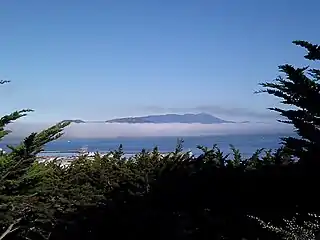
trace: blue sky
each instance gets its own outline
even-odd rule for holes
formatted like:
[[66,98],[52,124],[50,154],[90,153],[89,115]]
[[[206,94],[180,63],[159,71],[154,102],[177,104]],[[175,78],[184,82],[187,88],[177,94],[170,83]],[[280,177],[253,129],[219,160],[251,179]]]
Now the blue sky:
[[259,89],[258,83],[274,79],[277,75],[277,66],[284,63],[307,64],[302,57],[305,52],[291,44],[292,40],[300,39],[320,43],[319,16],[320,1],[314,0],[280,0],[276,1],[232,0],[136,0],[46,1],[40,0],[18,1],[2,1],[0,11],[0,78],[13,80],[11,84],[0,87],[0,95],[2,99],[1,115],[21,108],[31,108],[36,111],[25,119],[31,121],[58,121],[64,119],[79,118],[87,120],[102,120],[110,118],[169,112],[187,112],[206,111],[229,120],[268,117],[266,108],[277,103],[277,99],[264,95],[253,95],[254,91]]

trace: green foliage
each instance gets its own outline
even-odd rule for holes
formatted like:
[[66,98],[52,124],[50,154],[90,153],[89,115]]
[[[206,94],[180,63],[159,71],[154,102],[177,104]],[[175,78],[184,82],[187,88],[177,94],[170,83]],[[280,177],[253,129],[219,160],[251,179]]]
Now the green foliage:
[[320,218],[317,214],[313,214],[309,213],[308,216],[312,219],[308,220],[304,220],[300,224],[297,219],[298,218],[300,217],[298,213],[290,220],[286,219],[283,219],[284,225],[285,226],[275,226],[271,223],[270,222],[266,222],[257,217],[251,216],[248,217],[256,221],[264,228],[268,230],[277,234],[281,239],[286,240],[315,240],[318,232],[320,228],[319,218]]
[[[275,107],[270,109],[279,113],[287,120],[278,120],[281,122],[292,124],[301,138],[288,137],[283,139],[286,147],[296,156],[310,161],[315,160],[314,157],[319,155],[320,143],[320,89],[319,78],[320,80],[320,70],[318,69],[307,67],[297,68],[288,64],[279,66],[279,70],[285,76],[280,76],[273,82],[269,82],[260,84],[265,88],[261,92],[265,92],[281,99],[281,103],[294,108],[283,109]],[[295,41],[292,43],[305,48],[308,52],[305,56],[306,59],[314,61],[320,61],[320,45],[314,45],[304,41]]]
[[116,159],[121,160],[124,154],[123,147],[123,146],[124,145],[120,144],[117,150],[111,152],[111,155],[112,153],[114,159]]
[[0,122],[0,139],[1,139],[5,136],[11,132],[9,130],[5,130],[4,127],[10,123],[22,117],[26,116],[26,113],[31,112],[33,111],[29,109],[25,109],[25,110],[16,111],[8,115],[1,117]]
[[[66,122],[64,123],[59,123],[39,133],[33,133],[26,137],[17,147],[9,146],[7,147],[12,151],[8,153],[1,152],[0,159],[0,215],[1,224],[4,230],[3,234],[0,237],[2,240],[12,233],[23,232],[29,232],[31,228],[26,228],[22,227],[27,225],[22,223],[24,222],[29,223],[33,213],[34,204],[37,202],[38,192],[36,191],[36,187],[40,180],[39,176],[43,175],[43,172],[39,168],[37,172],[34,168],[34,164],[36,163],[36,156],[43,148],[45,144],[58,138],[62,135],[62,130],[70,124]],[[0,119],[0,140],[11,132],[4,128],[9,124],[27,115],[27,113],[32,112],[31,108],[23,110],[17,111],[4,116]],[[3,80],[0,81],[0,85],[11,82]],[[39,235],[42,231],[38,231]]]
[[[216,146],[210,150],[204,148],[204,153],[199,157],[194,159],[182,152],[174,152],[162,157],[156,148],[149,152],[144,150],[129,159],[125,159],[116,154],[102,156],[98,155],[92,158],[80,157],[72,162],[70,166],[66,168],[56,163],[34,163],[29,169],[23,180],[33,185],[29,192],[28,202],[32,198],[34,202],[29,205],[29,218],[38,220],[28,224],[28,228],[41,230],[41,234],[49,235],[51,233],[57,234],[58,229],[67,228],[77,223],[80,217],[78,213],[88,208],[97,208],[111,215],[116,211],[117,216],[129,220],[131,225],[139,229],[135,222],[137,217],[142,221],[147,221],[150,226],[154,226],[145,211],[154,214],[164,220],[170,216],[159,210],[159,206],[154,205],[163,196],[169,197],[174,202],[187,194],[176,184],[187,179],[191,176],[195,178],[193,183],[189,183],[190,189],[202,176],[207,175],[207,180],[210,181],[210,176],[217,169],[226,167],[231,170],[249,171],[253,169],[252,161],[257,161],[255,157],[247,158],[239,158],[240,152],[232,146],[237,158],[226,160],[225,156]],[[256,156],[261,163],[257,168],[261,168],[270,164],[272,157],[267,161],[268,154]],[[29,237],[35,233],[28,230],[19,233]],[[133,209],[129,213],[121,212],[128,207]],[[196,234],[196,229],[190,230],[190,234]],[[113,209],[105,209],[106,204]],[[113,224],[114,228],[121,226]],[[19,206],[20,210],[26,206]],[[87,216],[93,221],[92,217]]]

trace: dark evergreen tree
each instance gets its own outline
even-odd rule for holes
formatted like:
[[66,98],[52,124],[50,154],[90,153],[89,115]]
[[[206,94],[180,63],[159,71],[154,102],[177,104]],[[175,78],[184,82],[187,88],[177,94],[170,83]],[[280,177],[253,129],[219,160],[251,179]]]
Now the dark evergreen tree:
[[[262,83],[261,85],[264,89],[258,92],[266,92],[283,100],[280,102],[290,107],[289,108],[283,109],[275,107],[269,109],[278,112],[286,119],[278,121],[293,125],[300,138],[289,137],[283,138],[284,146],[292,155],[297,157],[304,162],[315,163],[320,153],[320,86],[319,82],[320,76],[320,70],[309,66],[298,68],[288,64],[279,66],[279,70],[283,75],[278,77],[274,82],[270,82]],[[293,41],[294,44],[305,48],[308,52],[304,57],[309,60],[314,61],[320,61],[320,46],[309,43],[305,41]]]
[[[17,147],[8,146],[11,152],[7,153],[1,153],[0,158],[0,228],[3,228],[2,232],[0,236],[0,240],[5,238],[10,234],[25,231],[22,221],[27,221],[28,216],[31,214],[31,207],[32,198],[38,194],[33,191],[35,186],[28,175],[28,171],[36,160],[36,156],[43,148],[45,144],[60,137],[64,128],[69,125],[69,122],[61,122],[39,133],[33,133],[26,137]],[[11,132],[4,128],[9,124],[20,118],[25,116],[29,112],[34,111],[30,109],[23,109],[25,110],[16,111],[0,118],[0,141]],[[6,80],[0,80],[0,85],[11,82]]]

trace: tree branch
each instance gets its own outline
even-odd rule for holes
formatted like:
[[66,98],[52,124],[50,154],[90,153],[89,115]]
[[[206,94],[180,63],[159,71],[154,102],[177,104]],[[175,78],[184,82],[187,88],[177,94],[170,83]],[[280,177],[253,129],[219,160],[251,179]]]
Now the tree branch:
[[11,224],[6,230],[2,235],[1,233],[0,240],[2,240],[9,234],[19,229],[19,227],[13,227],[22,220],[21,219],[20,217],[19,219],[18,219]]

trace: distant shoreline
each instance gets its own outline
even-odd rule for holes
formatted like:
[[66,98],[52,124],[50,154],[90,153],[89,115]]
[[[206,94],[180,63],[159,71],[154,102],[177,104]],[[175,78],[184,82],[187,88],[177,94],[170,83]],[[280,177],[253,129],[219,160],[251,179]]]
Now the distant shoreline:
[[[223,136],[195,136],[183,137],[179,136],[171,137],[120,137],[109,139],[111,138],[74,138],[64,139],[62,138],[46,144],[42,152],[37,156],[64,157],[70,157],[79,156],[79,153],[89,152],[92,157],[97,151],[101,154],[106,154],[116,150],[117,150],[121,143],[123,146],[123,153],[131,155],[139,154],[143,148],[150,153],[156,146],[160,153],[167,153],[175,151],[176,144],[178,139],[184,139],[183,146],[185,151],[191,150],[194,155],[199,155],[203,152],[196,147],[199,145],[211,148],[215,143],[220,150],[226,154],[232,154],[230,147],[231,144],[240,151],[243,156],[251,156],[256,150],[261,148],[270,149],[277,149],[281,143],[281,137],[295,135],[291,134],[268,134],[252,134],[238,135],[238,134]],[[12,141],[5,140],[0,143],[0,148],[6,151],[10,151],[6,146],[7,144],[15,146],[21,141],[11,140]]]

